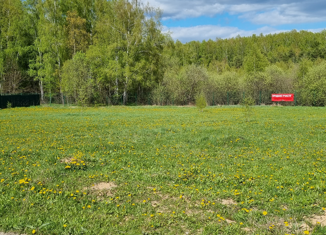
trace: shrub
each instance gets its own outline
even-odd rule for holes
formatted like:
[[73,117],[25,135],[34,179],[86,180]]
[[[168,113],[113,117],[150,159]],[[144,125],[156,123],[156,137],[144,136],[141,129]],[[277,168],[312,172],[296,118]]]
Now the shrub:
[[197,108],[199,108],[202,112],[205,107],[206,107],[207,103],[205,96],[203,93],[200,93],[196,98],[196,104]]
[[255,103],[253,98],[251,96],[247,96],[249,97],[244,98],[242,102],[242,104],[246,120],[248,123],[250,120],[250,118],[252,114],[252,107],[254,104]]

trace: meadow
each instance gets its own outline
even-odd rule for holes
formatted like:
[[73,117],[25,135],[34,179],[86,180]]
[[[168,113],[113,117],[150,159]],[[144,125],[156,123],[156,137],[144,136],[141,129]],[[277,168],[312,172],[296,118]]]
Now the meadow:
[[249,118],[240,106],[208,107],[202,113],[194,107],[164,107],[152,106],[83,108],[58,106],[50,107],[17,108],[0,110],[0,231],[31,234],[233,234],[326,234],[326,213],[325,159],[326,149],[326,108],[267,106],[254,107]]

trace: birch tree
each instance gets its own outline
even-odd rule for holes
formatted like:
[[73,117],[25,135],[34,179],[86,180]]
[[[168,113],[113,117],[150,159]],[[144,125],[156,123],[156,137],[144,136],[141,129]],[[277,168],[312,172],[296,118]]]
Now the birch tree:
[[112,56],[110,57],[109,66],[115,69],[115,73],[110,75],[115,76],[115,88],[117,93],[121,82],[123,93],[123,103],[126,104],[128,97],[128,91],[138,85],[149,85],[151,80],[156,75],[160,76],[160,71],[159,66],[161,53],[163,49],[164,37],[161,33],[159,20],[160,12],[148,6],[146,6],[136,1],[129,2],[125,0],[116,0],[108,3],[108,7],[106,13],[101,17],[100,21],[97,25],[97,35],[96,44],[102,44],[111,45],[106,48]]

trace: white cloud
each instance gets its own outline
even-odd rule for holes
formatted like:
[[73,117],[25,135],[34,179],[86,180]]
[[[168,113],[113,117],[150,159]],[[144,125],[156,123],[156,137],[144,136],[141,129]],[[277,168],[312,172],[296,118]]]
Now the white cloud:
[[217,14],[221,13],[227,10],[225,5],[222,5],[218,3],[214,3],[206,4],[200,1],[180,1],[174,0],[176,1],[162,0],[147,0],[151,6],[158,7],[163,11],[163,20],[170,19],[182,19],[190,17],[197,17],[205,15],[206,16],[213,16]]
[[190,0],[147,0],[151,6],[160,7],[163,11],[163,19],[183,19],[191,17],[208,16],[213,16],[222,13],[227,12],[231,14],[238,14],[240,18],[245,19],[256,24],[276,25],[298,23],[319,22],[326,21],[326,0],[296,0],[273,0],[275,1],[267,0],[246,0],[242,1],[238,0]]
[[[174,40],[178,40],[184,43],[191,41],[199,41],[212,39],[213,41],[217,38],[230,38],[238,36],[238,35],[243,36],[250,36],[254,34],[258,35],[262,33],[265,35],[270,34],[274,34],[282,32],[291,31],[289,30],[278,30],[274,28],[265,26],[254,30],[242,30],[236,27],[226,27],[211,25],[201,25],[203,26],[185,27],[172,27],[170,28],[164,27],[164,32],[169,32],[173,33],[171,35]],[[315,29],[309,30],[307,31],[318,32],[324,29]]]
[[285,4],[277,7],[277,8],[270,11],[266,11],[261,13],[257,13],[255,12],[243,14],[240,18],[244,18],[256,24],[281,25],[286,24],[312,23],[317,22],[326,21],[326,16],[324,13],[321,15],[317,14],[313,14],[313,12],[305,12],[295,4]]

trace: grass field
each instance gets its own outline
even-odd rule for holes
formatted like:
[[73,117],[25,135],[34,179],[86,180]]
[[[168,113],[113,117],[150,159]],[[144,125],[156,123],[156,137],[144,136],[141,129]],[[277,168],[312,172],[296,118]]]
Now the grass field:
[[326,202],[326,165],[325,161],[326,147],[326,108],[262,106],[254,107],[249,123],[241,107],[210,107],[200,113],[195,107],[127,107],[77,108],[57,106],[22,108],[0,110],[0,231],[31,234],[233,234],[326,234],[326,216],[325,212]]

